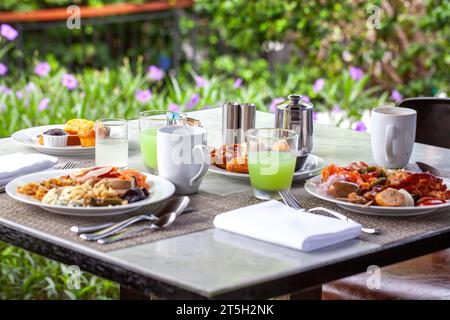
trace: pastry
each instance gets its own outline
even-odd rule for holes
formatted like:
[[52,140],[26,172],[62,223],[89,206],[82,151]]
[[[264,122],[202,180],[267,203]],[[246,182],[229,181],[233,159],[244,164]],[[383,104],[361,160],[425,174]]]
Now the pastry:
[[78,134],[79,131],[83,128],[91,126],[94,126],[95,122],[84,119],[72,119],[68,121],[67,122],[64,127],[64,131],[68,132],[70,134]]
[[95,146],[95,135],[94,124],[90,125],[88,125],[81,128],[78,132],[78,134],[80,141],[82,147],[91,147]]
[[246,144],[235,144],[233,145],[223,145],[219,148],[213,148],[211,154],[212,164],[222,169],[229,171],[241,173],[248,173],[248,165],[247,148]]

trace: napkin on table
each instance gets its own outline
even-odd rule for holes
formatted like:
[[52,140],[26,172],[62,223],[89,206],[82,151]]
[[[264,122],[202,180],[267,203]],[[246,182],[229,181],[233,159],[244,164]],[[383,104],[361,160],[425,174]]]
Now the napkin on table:
[[32,154],[15,153],[7,155],[0,156],[0,186],[6,185],[10,181],[17,177],[36,172],[41,171],[53,167],[57,162],[58,158],[52,156],[41,154]]
[[265,202],[219,214],[214,220],[214,227],[264,241],[265,241],[303,251],[311,251],[347,240],[358,237],[361,231],[361,225],[355,222],[346,222],[333,218],[305,212],[301,212],[295,209],[289,207],[275,200]]

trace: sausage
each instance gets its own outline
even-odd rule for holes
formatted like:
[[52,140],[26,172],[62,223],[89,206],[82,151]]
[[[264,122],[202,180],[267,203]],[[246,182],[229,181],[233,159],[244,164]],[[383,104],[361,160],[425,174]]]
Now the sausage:
[[351,193],[357,193],[359,192],[359,188],[357,184],[351,182],[343,181],[336,181],[329,185],[327,192],[334,197],[339,198],[346,198]]

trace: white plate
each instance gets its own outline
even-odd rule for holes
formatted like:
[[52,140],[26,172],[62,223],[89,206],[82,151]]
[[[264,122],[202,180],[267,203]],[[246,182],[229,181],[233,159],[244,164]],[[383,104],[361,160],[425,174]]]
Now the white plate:
[[38,200],[26,195],[18,193],[16,192],[17,187],[35,181],[39,181],[55,177],[66,175],[71,172],[77,171],[80,169],[73,169],[71,170],[67,170],[47,171],[26,175],[15,179],[7,184],[5,191],[10,196],[16,200],[25,203],[38,206],[48,211],[64,215],[81,216],[105,216],[122,214],[136,210],[143,206],[144,206],[162,201],[172,196],[175,191],[174,185],[168,180],[150,174],[146,174],[147,178],[147,182],[153,182],[154,186],[154,191],[146,199],[126,205],[102,207],[71,207],[59,205],[44,205]]
[[[299,170],[294,173],[293,181],[298,181],[305,180],[318,174],[319,174],[324,167],[325,163],[323,159],[317,156],[311,154],[308,158],[302,170]],[[235,179],[249,181],[250,179],[249,174],[240,173],[232,172],[220,168],[213,165],[211,165],[208,171],[215,173]]]
[[47,125],[43,126],[33,127],[21,130],[14,133],[10,138],[15,142],[33,148],[39,152],[54,155],[90,155],[95,153],[95,147],[68,146],[66,147],[47,147],[39,144],[37,136],[50,129],[56,128],[63,129],[64,125]]
[[[322,177],[318,176],[306,181],[305,186],[306,191],[312,195],[318,198],[332,202],[345,209],[348,210],[369,215],[388,216],[410,216],[426,214],[442,208],[449,207],[450,203],[448,200],[446,204],[427,206],[401,207],[364,206],[360,204],[355,204],[339,200],[318,189],[318,185]],[[448,179],[442,178],[447,186],[450,186],[450,182]]]

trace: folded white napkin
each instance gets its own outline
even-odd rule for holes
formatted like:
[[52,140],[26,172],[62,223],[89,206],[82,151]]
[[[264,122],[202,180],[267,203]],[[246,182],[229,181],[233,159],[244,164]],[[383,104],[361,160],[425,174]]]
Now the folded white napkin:
[[299,211],[289,207],[277,201],[273,200],[220,214],[214,218],[214,227],[257,239],[304,251],[311,251],[347,240],[358,237],[361,231],[361,225],[355,222],[346,222],[333,218]]
[[6,185],[10,181],[20,176],[44,170],[53,167],[57,162],[58,158],[52,156],[41,154],[32,154],[14,153],[8,155],[0,156],[0,186]]

